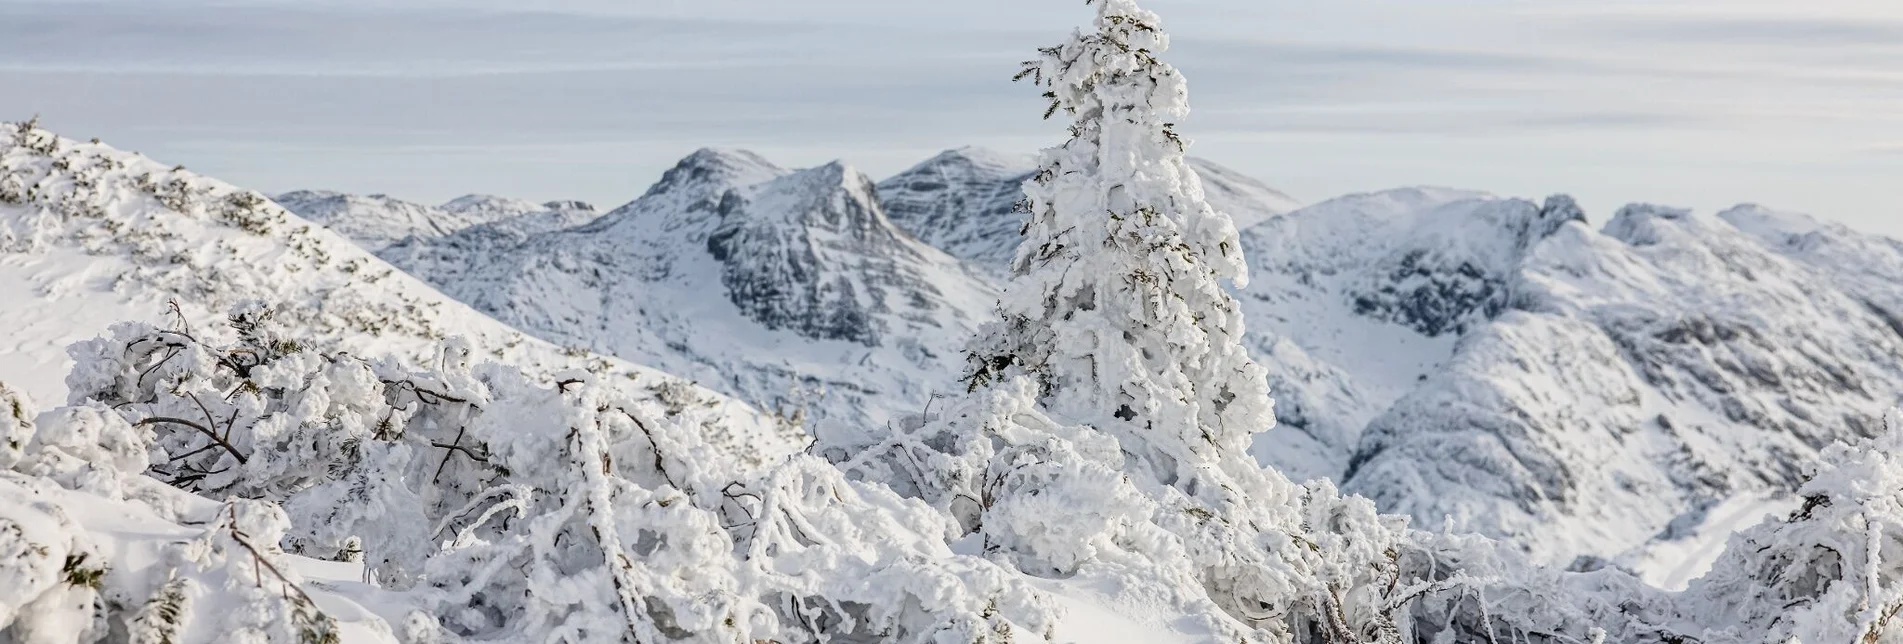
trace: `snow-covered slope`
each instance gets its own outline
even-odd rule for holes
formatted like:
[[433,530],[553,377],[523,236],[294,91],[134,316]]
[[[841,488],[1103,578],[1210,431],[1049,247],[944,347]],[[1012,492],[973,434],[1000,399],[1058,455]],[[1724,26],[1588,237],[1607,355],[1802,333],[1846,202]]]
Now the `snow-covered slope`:
[[933,393],[952,392],[963,340],[996,299],[991,287],[957,259],[918,241],[889,222],[869,179],[841,163],[792,172],[743,151],[702,150],[684,159],[639,199],[588,224],[566,230],[452,249],[436,244],[393,247],[385,256],[458,298],[543,338],[606,352],[697,379],[708,386],[772,406],[804,407],[821,438],[850,442],[897,411],[922,409]]
[[[336,434],[375,425],[375,417],[328,417],[340,399],[405,407],[405,434],[429,447],[416,402],[395,402],[391,390],[328,379],[340,363],[402,369],[385,357],[393,351],[411,364],[463,374],[461,384],[516,390],[554,407],[540,410],[496,399],[485,426],[520,433],[521,441],[461,452],[485,464],[536,445],[559,448],[541,458],[508,462],[518,482],[560,471],[610,480],[586,513],[633,513],[607,524],[665,531],[655,517],[681,522],[681,498],[670,471],[712,507],[757,514],[747,499],[767,499],[761,525],[784,512],[796,528],[754,529],[753,547],[677,547],[707,533],[666,533],[662,558],[680,561],[685,550],[716,564],[794,554],[812,559],[764,564],[747,579],[785,579],[814,594],[814,570],[838,572],[829,583],[920,614],[939,614],[955,602],[958,615],[1025,614],[1031,632],[1077,641],[1103,626],[1062,618],[1052,599],[1087,619],[1119,614],[1119,636],[1152,642],[1200,639],[1178,606],[1122,585],[1050,582],[1034,595],[1027,578],[950,549],[947,519],[879,487],[854,483],[800,452],[804,434],[780,420],[653,370],[533,341],[392,269],[359,248],[252,193],[122,152],[0,124],[0,322],[9,343],[0,371],[0,557],[0,641],[43,642],[125,638],[187,642],[318,640],[325,642],[440,642],[460,639],[439,626],[441,591],[406,593],[357,562],[320,560],[279,551],[287,530],[326,530],[310,513],[288,517],[277,504],[239,496],[218,504],[139,473],[153,463],[176,463],[150,444],[152,431],[101,405],[69,398],[63,379],[86,391],[152,388],[223,411],[231,400],[196,396],[187,387],[224,387],[174,373],[231,364],[208,354],[199,339],[232,337],[224,314],[234,302],[269,300],[288,335],[270,351],[292,352],[269,367],[288,387],[262,386],[261,397],[303,387],[295,412],[328,421],[263,423],[240,440],[270,440],[289,427]],[[808,215],[764,222],[800,221],[810,249],[850,242],[916,244],[903,236],[871,234],[884,225],[866,194],[871,182],[843,167],[789,174],[736,197],[719,227],[779,212],[749,210],[811,195]],[[607,574],[499,574],[484,560],[488,572],[446,580],[501,585],[549,584],[547,593],[499,593],[499,598],[613,615],[613,584]],[[567,412],[596,413],[601,394],[562,396],[579,374],[613,393],[621,427],[575,429]],[[149,333],[186,339],[183,361],[158,348],[152,369],[121,359],[117,344]],[[690,195],[702,163],[623,215],[658,215],[643,208],[705,204]],[[572,516],[585,493],[537,493],[498,506]],[[81,371],[61,357],[71,340],[96,337],[121,318],[153,320],[73,350],[93,360]],[[305,457],[310,449],[389,450],[352,441],[254,455],[249,464]],[[403,467],[408,457],[352,457],[325,462],[320,454],[316,468]],[[484,369],[472,380],[457,346],[526,370]],[[465,401],[403,380],[424,407]],[[489,547],[466,539],[493,511],[441,546],[444,551]],[[420,497],[376,497],[382,501],[351,506],[373,515]],[[656,550],[630,532],[621,566]],[[733,470],[797,488],[752,490]],[[170,386],[127,382],[166,365]],[[568,460],[558,450],[596,450],[599,466]],[[653,504],[630,501],[645,485],[670,493]],[[554,537],[555,547],[597,547],[589,538]],[[547,528],[543,521],[502,522],[502,531]],[[410,487],[432,477],[354,481]],[[722,546],[733,527],[704,520]],[[600,550],[621,546],[590,523]],[[951,259],[909,246],[904,258]],[[583,563],[571,557],[545,561],[566,571]],[[469,609],[458,618],[504,628]],[[638,485],[619,477],[652,468]],[[420,530],[383,517],[387,530]],[[650,432],[642,416],[669,417]],[[41,416],[26,398],[52,402]],[[752,618],[734,628],[766,629]],[[142,395],[125,406],[154,405]],[[615,458],[604,451],[613,430]]]
[[[437,354],[442,339],[460,336],[485,350],[485,357],[545,376],[574,368],[611,376],[638,391],[680,380],[649,368],[539,341],[476,311],[382,261],[360,247],[289,212],[255,193],[104,145],[61,139],[47,132],[0,124],[0,329],[6,329],[0,378],[44,404],[66,401],[67,345],[107,333],[108,325],[127,319],[173,324],[202,338],[230,337],[226,316],[233,306],[248,301],[270,302],[298,333],[329,348],[364,355],[397,355],[421,360]],[[693,387],[694,394],[724,409],[740,440],[756,441],[772,450],[797,444],[772,418],[706,390]]]
[[[967,146],[942,153],[879,183],[878,192],[893,222],[925,242],[1000,276],[1015,254],[1024,217],[1016,209],[1024,184],[1037,168],[1033,156],[1009,154]],[[1190,167],[1202,178],[1206,200],[1218,211],[1229,213],[1239,229],[1299,207],[1299,202],[1257,180],[1204,159],[1189,158]]]

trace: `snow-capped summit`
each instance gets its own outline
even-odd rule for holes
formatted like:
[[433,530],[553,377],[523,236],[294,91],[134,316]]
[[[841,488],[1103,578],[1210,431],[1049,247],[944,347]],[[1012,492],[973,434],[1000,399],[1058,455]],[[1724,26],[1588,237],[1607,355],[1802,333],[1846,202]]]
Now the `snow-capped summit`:
[[1696,227],[1704,223],[1693,219],[1690,209],[1641,203],[1623,206],[1605,226],[1602,232],[1606,235],[1635,246],[1642,246],[1661,243],[1661,235],[1669,235],[1683,231],[1681,224],[1688,222]]
[[480,194],[469,194],[447,201],[437,207],[443,211],[483,221],[493,221],[543,210],[545,208],[529,201],[494,195]]
[[282,206],[306,219],[329,228],[371,249],[377,249],[409,236],[435,237],[453,232],[460,228],[477,222],[463,216],[450,214],[428,205],[400,200],[384,195],[354,195],[330,191],[299,190],[278,195],[273,199]]
[[660,180],[652,185],[639,201],[656,202],[658,197],[670,195],[678,199],[701,199],[719,196],[732,187],[750,185],[785,174],[787,170],[776,165],[757,154],[746,150],[715,148],[701,148],[684,158],[664,173]]

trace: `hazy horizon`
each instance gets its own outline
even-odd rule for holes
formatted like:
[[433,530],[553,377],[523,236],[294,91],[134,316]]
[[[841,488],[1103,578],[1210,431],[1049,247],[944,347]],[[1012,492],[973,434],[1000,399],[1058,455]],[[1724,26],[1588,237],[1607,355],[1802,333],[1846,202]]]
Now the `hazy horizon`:
[[[1035,90],[1008,81],[1018,62],[1089,18],[1081,3],[978,0],[958,4],[825,0],[789,5],[762,0],[550,3],[533,12],[507,11],[504,3],[201,1],[0,2],[0,119],[41,115],[48,127],[72,137],[92,137],[265,192],[323,188],[434,203],[471,192],[535,200],[580,199],[607,209],[634,198],[680,157],[705,146],[748,148],[787,166],[811,166],[838,158],[881,178],[949,148],[970,145],[1027,153],[1062,140],[1062,123],[1042,122]],[[1198,155],[1242,171],[1309,203],[1349,193],[1416,185],[1440,185],[1526,198],[1572,193],[1599,222],[1626,202],[1652,202],[1712,211],[1748,201],[1903,237],[1903,37],[1903,6],[1844,0],[1785,10],[1784,3],[1693,0],[1671,2],[1351,1],[1331,3],[1153,0],[1175,42],[1167,57],[1189,76],[1195,113],[1183,126]]]

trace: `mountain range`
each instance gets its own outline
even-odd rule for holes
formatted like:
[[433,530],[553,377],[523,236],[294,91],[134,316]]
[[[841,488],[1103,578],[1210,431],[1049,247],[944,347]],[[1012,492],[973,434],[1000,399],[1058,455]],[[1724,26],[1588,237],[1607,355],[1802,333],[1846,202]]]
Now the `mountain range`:
[[[1683,584],[1734,527],[1788,506],[1805,464],[1832,440],[1873,433],[1882,411],[1903,396],[1903,244],[1792,213],[1745,205],[1712,215],[1640,203],[1619,208],[1602,222],[1564,195],[1537,201],[1443,188],[1409,188],[1346,196],[1303,207],[1265,184],[1200,159],[1194,163],[1209,201],[1241,227],[1253,283],[1240,291],[1253,351],[1270,372],[1281,427],[1258,438],[1254,455],[1296,478],[1330,478],[1429,529],[1446,524],[1513,539],[1536,557],[1564,564],[1628,566],[1660,585]],[[702,150],[682,160],[639,198],[603,214],[573,202],[538,203],[470,196],[437,207],[315,191],[280,195],[280,204],[345,236],[460,303],[580,356],[594,351],[692,379],[705,387],[805,421],[824,451],[874,441],[894,417],[930,407],[935,395],[957,390],[963,339],[986,318],[1008,272],[1021,221],[1014,206],[1033,159],[965,147],[877,182],[843,163],[789,170],[744,150]]]

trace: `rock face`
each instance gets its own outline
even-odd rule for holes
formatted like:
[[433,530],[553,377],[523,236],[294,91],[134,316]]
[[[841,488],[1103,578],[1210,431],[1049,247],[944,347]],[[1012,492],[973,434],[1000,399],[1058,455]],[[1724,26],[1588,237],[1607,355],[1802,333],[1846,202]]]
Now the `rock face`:
[[788,329],[811,339],[850,341],[877,347],[888,329],[882,314],[929,322],[942,294],[925,273],[929,251],[892,226],[881,210],[870,179],[841,164],[835,163],[726,193],[718,209],[719,226],[707,239],[707,250],[723,265],[722,278],[729,299],[746,316],[770,330]]
[[853,443],[880,431],[890,413],[921,408],[936,393],[953,391],[962,344],[996,299],[991,286],[962,262],[913,238],[888,220],[871,179],[841,163],[791,172],[749,152],[708,149],[684,158],[639,199],[580,226],[508,237],[479,228],[428,242],[393,248],[389,260],[486,312],[541,337],[654,364],[768,407],[803,408],[816,431],[828,442]]
[[1000,274],[1014,256],[1024,218],[1015,207],[1022,197],[1021,187],[1035,171],[1035,158],[1028,155],[1009,155],[979,148],[966,147],[944,152],[878,184],[877,190],[893,222],[926,243]]

